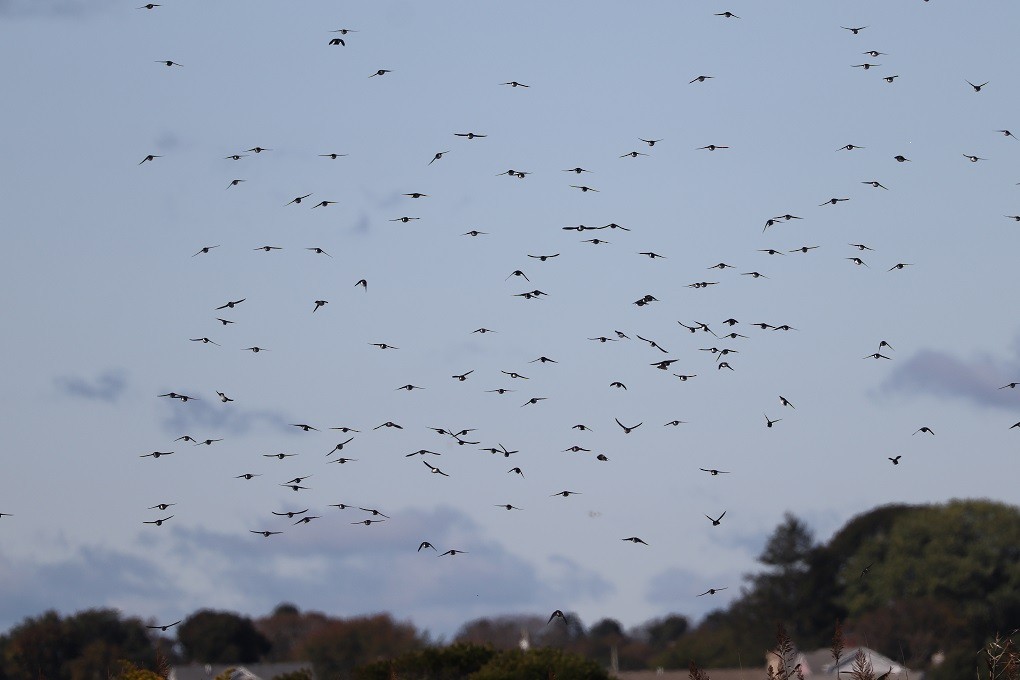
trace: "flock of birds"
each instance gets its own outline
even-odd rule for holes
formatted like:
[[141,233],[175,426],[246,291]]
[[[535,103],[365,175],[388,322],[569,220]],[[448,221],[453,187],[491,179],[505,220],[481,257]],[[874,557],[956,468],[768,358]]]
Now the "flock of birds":
[[[734,362],[754,341],[753,334],[795,332],[799,329],[786,323],[740,320],[732,317],[716,321],[676,320],[678,333],[688,334],[708,345],[696,349],[709,357],[701,371],[736,371]],[[406,429],[401,423],[387,420],[376,423],[332,423],[327,425],[298,422],[288,424],[295,431],[320,436],[309,440],[311,449],[325,455],[323,464],[358,464],[359,458],[346,455],[376,433]],[[427,427],[437,445],[427,444],[403,455],[407,458],[421,458],[422,473],[449,478],[455,470],[446,464],[440,467],[441,448],[464,447],[507,459],[521,452],[487,440],[483,433],[471,427],[450,428],[444,425]],[[250,303],[245,295],[208,309],[211,324],[228,337],[201,335],[183,341],[260,354],[274,350],[249,339],[240,342],[229,336]],[[586,339],[597,344],[628,342],[646,344],[653,360],[646,364],[687,383],[700,375],[689,370],[674,372],[673,363],[689,363],[689,357],[669,357],[668,344],[631,331],[613,329]],[[264,523],[247,529],[254,536],[269,539],[290,529],[326,518],[325,508],[316,515],[310,506],[272,511]],[[490,371],[490,375],[506,381],[499,386],[479,391],[503,396],[543,382],[524,367]],[[720,285],[729,270],[751,280],[770,278],[757,269],[743,270],[725,261],[704,267],[715,276],[689,282],[686,287],[697,290]],[[396,520],[370,504],[337,502],[327,507],[355,513],[347,523],[367,527]],[[542,279],[535,270],[520,268],[505,274],[505,281],[522,282],[527,289],[511,294],[525,301],[536,301],[551,296],[534,282]],[[625,234],[634,228],[611,222],[604,224],[562,226],[562,231],[597,234],[580,242],[597,247],[610,244],[601,234]],[[227,387],[196,395],[171,390],[157,395],[188,408],[191,401],[211,400],[230,408],[235,401]],[[597,171],[567,162],[559,170],[579,183],[564,185],[583,194],[598,194],[606,189],[580,179],[598,175]],[[624,162],[653,154],[670,140],[635,134],[635,144],[642,145],[606,161]],[[320,210],[334,206],[339,201],[310,192],[294,196],[280,208]],[[141,523],[160,527],[174,519],[177,503],[162,501],[147,508],[151,515]],[[845,260],[855,267],[867,267],[877,249],[866,243],[850,242]],[[409,207],[430,199],[429,193],[411,191],[400,194],[409,210],[388,220],[405,224],[421,220]],[[351,49],[352,34],[358,33],[358,40],[371,40],[371,32],[339,27],[325,43],[329,46]],[[314,473],[297,476],[289,473],[273,477],[277,486],[299,495],[310,488],[305,483]],[[272,157],[274,148],[257,145],[226,153],[224,160],[241,163],[254,157]],[[173,442],[175,446],[210,447],[224,442],[224,437],[197,437],[183,431]],[[431,172],[446,162],[456,147],[437,144],[438,151],[420,161],[424,171]],[[600,464],[611,460],[597,443],[572,444],[561,451],[589,455]],[[424,537],[417,546],[417,552],[453,557],[470,553],[459,546],[440,549]],[[790,249],[758,249],[767,256],[809,255],[821,246],[812,242]],[[862,360],[892,361],[894,349],[888,341],[879,339],[876,351],[861,356]],[[456,130],[449,134],[459,143],[481,144],[489,136],[486,132]],[[761,233],[804,217],[789,213],[765,217]],[[923,264],[894,258],[876,266],[890,274]],[[234,478],[239,484],[278,474],[252,469],[238,470]],[[562,252],[522,252],[537,267],[561,257]],[[189,257],[202,259],[215,257],[222,243],[199,246]],[[172,445],[139,455],[155,461],[178,454]],[[820,208],[834,208],[851,200],[851,195],[834,195],[816,204]],[[493,80],[493,86],[533,91],[533,85],[516,80]],[[531,391],[526,399],[517,399],[518,408],[531,408],[549,398]],[[644,421],[625,423],[616,417],[615,426],[626,436],[647,425]],[[333,258],[330,250],[316,243],[297,247],[311,255]],[[327,298],[308,299],[308,313],[319,315],[331,303]],[[860,184],[883,192],[895,190],[873,176],[860,179]],[[373,295],[370,283],[365,277],[347,283],[361,295]],[[494,174],[527,181],[533,172],[512,168]],[[144,168],[164,161],[164,154],[144,153],[138,164]],[[366,338],[365,345],[379,351],[399,351],[400,347]],[[474,368],[451,375],[446,379],[461,383],[477,378]],[[562,361],[542,355],[529,361],[536,370]],[[832,27],[837,34],[841,27],[857,39],[867,35],[867,26]],[[386,79],[398,76],[395,69],[379,68],[364,77]],[[261,244],[249,249],[271,254],[291,247],[285,245]],[[631,303],[639,308],[661,302],[656,296],[647,293]],[[259,454],[267,460],[285,461],[300,454],[279,452]],[[778,408],[789,414],[797,409],[789,398],[777,394]],[[712,143],[695,148],[699,151],[726,153],[730,145]],[[148,3],[136,9],[156,13],[170,10],[170,4]],[[704,515],[712,528],[722,525],[726,510]],[[698,87],[717,77],[711,74],[700,74],[690,79],[687,86]],[[764,428],[780,427],[784,419],[765,411]],[[227,182],[226,190],[237,191],[249,179],[237,175]],[[633,253],[651,260],[665,260],[669,257],[651,249]],[[503,474],[526,480],[524,464],[510,467]],[[563,426],[578,433],[593,433],[594,428],[583,422]],[[567,498],[583,492],[563,488],[548,494],[550,498]],[[392,389],[409,392],[426,390],[430,387],[409,382]],[[187,70],[186,66],[172,59],[155,59],[162,67]],[[711,477],[729,474],[733,471],[699,466],[700,471]],[[978,97],[991,83],[964,81]],[[317,156],[333,161],[346,157],[346,153],[325,150]],[[882,68],[882,64],[867,61],[850,65],[865,71]],[[747,21],[731,11],[713,13],[722,20]],[[712,596],[728,588],[713,586],[691,596]],[[644,546],[649,545],[641,536],[631,535],[618,540]],[[473,228],[461,235],[468,238],[483,238],[488,232]],[[522,511],[515,503],[494,503],[495,507],[511,512]],[[854,153],[867,148],[850,142],[837,150]],[[870,59],[889,56],[884,52],[872,49],[861,52]],[[912,159],[900,154],[887,156],[889,162],[910,163]],[[900,74],[888,73],[880,77],[893,88]],[[686,421],[675,419],[660,423],[658,427],[680,427]],[[621,380],[613,380],[608,387],[626,391],[628,386]],[[963,158],[974,164],[986,158],[963,152]],[[1013,141],[1017,139],[1009,129],[1000,129],[994,132]],[[483,325],[471,333],[481,335],[498,332]],[[567,620],[559,608],[548,617],[551,624],[555,619]],[[149,627],[164,632],[181,621]],[[935,435],[927,425],[918,428],[914,434]],[[894,467],[901,464],[902,455],[887,458]],[[1019,381],[1006,383],[999,389],[1015,389]],[[342,436],[329,435],[328,446],[320,441],[332,431]],[[1020,221],[1020,215],[1005,215],[1009,219]]]

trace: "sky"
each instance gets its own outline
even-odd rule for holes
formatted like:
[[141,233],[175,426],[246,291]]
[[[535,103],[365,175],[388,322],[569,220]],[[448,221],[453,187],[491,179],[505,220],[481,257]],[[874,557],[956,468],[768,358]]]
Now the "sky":
[[[674,611],[696,619],[736,598],[772,530],[791,511],[824,541],[851,518],[878,505],[986,497],[1015,505],[1020,391],[1001,386],[1020,380],[1020,324],[1015,314],[1020,162],[1020,102],[1012,28],[1020,23],[1020,6],[1010,2],[667,2],[300,2],[167,0],[150,11],[120,0],[0,0],[0,61],[5,64],[0,151],[4,374],[0,538],[0,631],[45,611],[107,606],[144,619],[173,621],[206,606],[260,617],[281,601],[343,617],[385,611],[447,640],[473,617],[575,611],[587,625],[609,616],[630,627]],[[468,432],[462,444],[429,428]],[[305,510],[309,524],[271,514]],[[281,485],[307,475],[298,492]]]

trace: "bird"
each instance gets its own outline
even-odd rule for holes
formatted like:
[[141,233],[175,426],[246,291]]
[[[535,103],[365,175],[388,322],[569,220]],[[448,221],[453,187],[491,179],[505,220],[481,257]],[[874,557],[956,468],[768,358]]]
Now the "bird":
[[899,270],[903,269],[908,266],[912,266],[912,263],[903,263],[901,262],[896,264],[891,267],[887,271]]
[[452,378],[462,382],[467,380],[467,378],[470,374],[474,372],[474,368],[462,374],[452,375]]
[[344,154],[332,152],[333,153],[329,153],[319,154],[319,157],[329,158],[335,160],[341,157],[345,157],[349,154]]
[[292,424],[289,425],[300,429],[305,432],[314,431],[319,431],[318,429],[310,425],[302,423]]
[[507,473],[514,473],[524,478],[523,470],[519,467],[514,467],[507,471]]
[[640,538],[636,536],[624,538],[620,540],[631,542],[635,544],[639,543],[647,546],[648,545],[645,541]]
[[725,11],[720,13],[715,13],[715,16],[725,17],[726,18],[734,18],[739,19],[741,18],[730,11]]
[[725,471],[713,469],[698,468],[702,471],[709,472],[712,476],[716,476],[720,474],[729,474],[729,471]]
[[328,456],[337,451],[343,450],[344,446],[349,443],[355,438],[351,437],[344,441],[339,443],[330,451],[326,455]]
[[495,504],[495,507],[498,507],[503,508],[509,511],[512,510],[521,510],[521,508],[511,505],[513,504],[506,503],[508,504]]
[[785,406],[792,408],[795,408],[791,402],[787,399],[781,395],[779,395],[779,399],[780,399],[782,405]]
[[203,247],[191,256],[194,257],[200,254],[205,254],[209,253],[212,249],[220,247],[218,243],[217,245],[207,246]]
[[190,341],[195,342],[201,342],[204,344],[213,344],[219,346],[219,344],[213,341],[207,337],[202,337],[200,338],[191,338]]
[[580,495],[580,493],[578,492],[564,490],[550,495],[550,497],[561,496],[566,498],[572,495]]
[[257,530],[248,530],[252,533],[256,534],[261,535],[266,538],[283,533],[279,531]]
[[468,132],[466,133],[453,133],[459,137],[463,137],[470,140],[477,138],[484,138],[488,136],[485,134],[481,134],[473,132]]
[[902,155],[897,155],[893,157],[896,161],[901,163],[906,162],[911,162],[910,159]]
[[531,86],[515,81],[508,81],[501,84],[504,85],[510,86],[515,88],[520,87],[528,88]]
[[308,512],[308,508],[300,511],[294,511],[280,512],[272,511],[272,514],[278,516],[284,516],[292,519],[296,516]]
[[664,426],[673,426],[675,427],[680,425],[681,424],[686,424],[686,421],[682,421],[677,419],[674,419],[664,424]]
[[363,511],[368,512],[374,516],[380,516],[387,519],[391,519],[390,517],[375,509],[360,507],[358,509]]
[[566,624],[566,618],[564,614],[561,610],[557,609],[552,612],[549,618],[546,625],[550,623],[556,618],[563,620]]
[[901,457],[902,457],[902,455],[898,455],[894,457],[889,457],[888,460],[892,462],[893,465],[898,465]]
[[246,300],[246,298],[242,298],[242,299],[234,301],[229,301],[223,305],[220,306],[214,309],[218,310],[225,309],[227,308],[232,309],[237,305],[240,304]]
[[282,460],[288,457],[294,457],[299,454],[291,454],[280,452],[282,453],[270,454],[263,454],[263,457],[272,458],[277,458],[278,460]]
[[165,632],[170,628],[175,626],[181,623],[181,619],[173,623],[162,625],[147,625],[146,627],[147,629],[160,630],[163,632]]
[[886,83],[893,83],[895,79],[899,77],[898,75],[894,75],[890,76],[884,76],[883,79]]
[[841,26],[841,28],[849,31],[855,35],[859,34],[860,31],[866,29],[868,26],[853,27],[849,27]]
[[317,311],[320,307],[322,307],[327,304],[328,304],[328,301],[324,300],[315,300],[314,303],[313,313]]
[[884,359],[891,360],[891,358],[880,353],[878,352],[862,357],[864,359]]
[[183,65],[177,62],[170,60],[155,60],[155,63],[159,63],[163,64],[168,67],[174,67],[172,66],[182,67]]
[[867,263],[858,257],[848,257],[844,258],[854,263],[855,265],[868,267]]
[[714,76],[706,75],[700,75],[693,78],[689,83],[690,84],[697,82],[702,83],[709,79],[715,78]]
[[576,188],[582,191],[582,193],[588,192],[592,192],[599,193],[597,189],[592,188],[585,185],[570,185],[571,188]]
[[657,143],[658,143],[664,140],[660,139],[649,139],[639,138],[639,141],[646,143],[649,147],[653,147]]
[[729,146],[723,145],[710,144],[702,147],[698,147],[698,148],[694,150],[706,150],[713,151],[721,149],[729,149]]
[[887,190],[889,189],[877,181],[871,180],[873,181],[862,181],[861,183],[869,185],[875,188],[879,188]]
[[328,207],[329,205],[336,204],[337,201],[324,200],[312,206],[312,209],[323,207]]
[[823,202],[823,204],[820,204],[820,207],[826,205],[835,205],[839,202],[845,202],[851,200],[848,198],[839,198],[833,197]]
[[437,474],[448,477],[450,476],[437,467],[430,464],[426,461],[422,460],[423,464],[430,469],[431,474]]
[[421,552],[421,550],[426,548],[430,548],[437,552],[438,552],[436,548],[428,541],[422,541],[419,545],[417,552]]
[[403,427],[391,421],[387,421],[373,428],[373,430],[377,430],[384,427],[388,428],[403,429]]
[[725,510],[718,518],[712,518],[711,516],[705,515],[705,517],[711,521],[713,526],[719,526],[723,517],[725,516],[726,512]]
[[301,518],[297,521],[292,524],[295,526],[303,523],[305,524],[309,523],[313,520],[319,518],[319,516],[306,516]]
[[614,418],[615,422],[622,428],[625,434],[630,434],[634,430],[641,426],[643,423],[643,421],[638,423],[637,425],[631,426],[626,426],[622,424],[619,420]]
[[222,439],[208,439],[201,441],[194,444],[195,446],[202,445],[210,446],[211,444],[216,442],[223,441]]
[[771,419],[766,415],[765,414],[766,423],[768,428],[773,428],[774,424],[782,420],[783,419],[777,419],[773,420]]
[[139,162],[139,166],[140,165],[145,162],[151,162],[157,158],[161,158],[164,156],[158,155],[148,154]]
[[259,476],[263,476],[261,474],[245,473],[246,474],[239,475],[234,478],[241,479],[250,480],[255,477]]
[[373,73],[368,77],[371,77],[382,76],[388,73],[391,73],[392,71],[388,69],[379,69]]
[[139,457],[153,457],[155,460],[162,456],[172,455],[174,453],[173,451],[167,452],[154,451],[146,455],[145,453]]
[[147,509],[158,509],[164,511],[169,507],[176,505],[176,503],[161,503],[150,507]]
[[335,45],[346,46],[346,42],[342,39],[337,37],[338,38],[333,38],[329,40],[328,45],[334,46]]
[[252,250],[261,250],[265,252],[270,252],[274,250],[282,250],[282,247],[273,246],[267,245],[257,247]]
[[305,195],[296,197],[286,204],[285,203],[285,207],[294,204],[299,204],[306,198],[312,195],[311,193]]
[[997,389],[1007,389],[1005,388],[1015,389],[1019,384],[1020,386],[1020,382],[1011,382]]
[[543,255],[534,255],[528,254],[527,256],[531,258],[537,259],[543,262],[549,259],[557,257],[561,254],[556,252],[555,254]]
[[727,587],[720,588],[711,588],[702,593],[697,596],[699,597],[705,595],[713,595],[723,590],[727,590]]
[[449,149],[444,151],[438,152],[437,151],[427,165],[430,165],[437,160],[440,160],[445,154],[450,153]]
[[152,521],[144,521],[143,524],[151,524],[157,526],[162,526],[163,523],[174,517],[174,515],[170,515],[170,516],[160,519]]
[[366,525],[364,526],[369,526],[374,523],[379,523],[387,520],[381,520],[365,519],[354,522],[351,522],[352,525],[361,524]]
[[144,5],[137,8],[135,9],[142,9],[151,10],[155,8],[156,7],[160,7],[163,5],[152,3],[148,3]]
[[533,405],[537,403],[542,400],[548,399],[544,397],[533,397],[523,404],[522,403],[522,407],[529,405]]
[[648,154],[636,151],[630,151],[620,156],[620,158],[630,157],[635,158],[638,156],[647,156]]
[[922,433],[926,433],[931,435],[935,434],[932,429],[927,426],[923,426],[916,431],[912,434]]
[[611,388],[612,387],[621,388],[625,390],[627,390],[627,389],[626,385],[619,381],[614,381],[610,383]]
[[867,575],[870,571],[874,563],[870,563],[870,564],[863,568],[860,574],[859,579],[862,578]]
[[973,88],[974,92],[980,92],[988,83],[989,85],[988,81],[978,85],[976,85],[968,80],[964,80]]

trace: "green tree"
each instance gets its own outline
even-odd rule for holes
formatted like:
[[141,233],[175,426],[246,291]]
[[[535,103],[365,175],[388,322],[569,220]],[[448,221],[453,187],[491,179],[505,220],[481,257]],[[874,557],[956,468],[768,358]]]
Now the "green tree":
[[177,629],[177,635],[186,659],[203,663],[252,663],[261,659],[270,649],[270,643],[262,634],[257,631],[251,619],[229,612],[209,610],[205,609],[195,613],[185,619]]
[[900,517],[886,534],[864,544],[844,570],[845,600],[852,617],[906,598],[932,598],[953,606],[969,624],[980,645],[997,632],[1012,630],[1020,616],[1020,509],[988,501],[971,501],[920,507]]
[[549,680],[553,677],[557,680],[608,680],[609,676],[604,667],[579,655],[552,648],[540,648],[527,651],[507,650],[499,653],[478,671],[470,676],[471,680]]
[[430,647],[403,654],[391,660],[381,660],[355,668],[353,677],[357,680],[389,680],[395,676],[403,680],[460,680],[479,670],[496,655],[496,651],[492,646],[466,643],[458,643],[445,647]]

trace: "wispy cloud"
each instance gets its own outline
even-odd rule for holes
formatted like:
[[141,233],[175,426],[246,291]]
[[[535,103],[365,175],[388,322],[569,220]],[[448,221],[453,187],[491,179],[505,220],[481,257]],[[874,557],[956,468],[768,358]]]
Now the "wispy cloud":
[[1003,358],[982,354],[967,358],[961,358],[946,352],[926,349],[920,351],[897,366],[883,383],[881,389],[886,392],[916,395],[925,394],[940,397],[964,399],[978,405],[1015,410],[1020,403],[1020,386],[1016,389],[1000,389],[1005,383],[1020,380],[1020,340],[1013,346],[1013,356]]
[[196,430],[213,431],[235,435],[248,433],[259,428],[265,428],[290,433],[298,432],[295,428],[288,427],[288,423],[294,422],[281,412],[272,410],[254,410],[238,407],[234,404],[222,404],[218,401],[199,399],[182,402],[178,400],[168,399],[166,416],[161,424],[165,431],[172,433]]
[[79,17],[104,11],[113,6],[112,0],[0,0],[0,16],[17,17],[30,17],[49,16],[67,18]]
[[62,376],[55,379],[56,386],[66,395],[77,398],[104,401],[110,403],[116,402],[126,389],[127,383],[125,372],[118,370],[107,370],[91,380],[77,376]]

